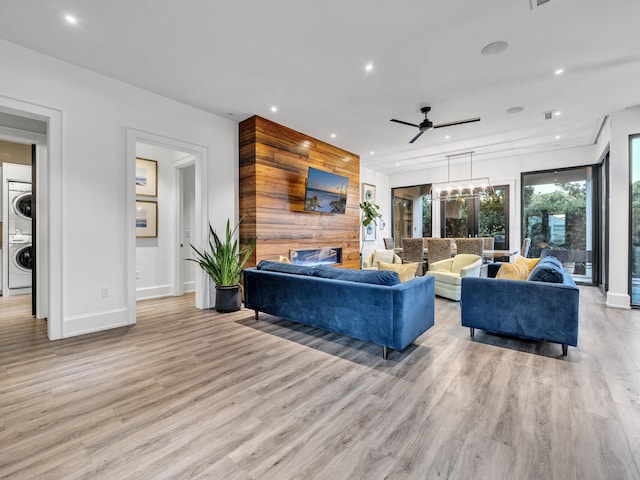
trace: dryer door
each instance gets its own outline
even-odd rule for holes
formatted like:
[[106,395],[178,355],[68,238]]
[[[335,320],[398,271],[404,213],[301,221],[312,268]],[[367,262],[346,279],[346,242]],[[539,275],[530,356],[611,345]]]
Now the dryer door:
[[13,210],[16,215],[21,218],[27,220],[32,220],[32,196],[31,192],[26,192],[19,195],[14,199],[13,204]]
[[15,254],[13,259],[15,267],[24,272],[30,273],[32,270],[32,259],[33,261],[32,252],[32,247],[30,243],[18,249]]

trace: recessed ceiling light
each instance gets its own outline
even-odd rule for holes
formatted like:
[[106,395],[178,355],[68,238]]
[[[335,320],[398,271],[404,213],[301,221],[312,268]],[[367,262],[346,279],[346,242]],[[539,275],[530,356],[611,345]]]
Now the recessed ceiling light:
[[371,72],[373,69],[373,64],[374,63],[370,62],[365,65],[365,71],[367,72]]
[[336,134],[334,133],[332,133],[331,136],[331,138],[336,138]]
[[450,135],[446,135],[445,138],[446,139],[450,139]]
[[496,41],[486,45],[486,46],[481,49],[481,54],[487,56],[491,55],[495,55],[504,52],[510,45],[505,41]]
[[396,163],[395,166],[398,167],[401,165],[398,163]]
[[520,106],[516,106],[508,109],[506,111],[507,114],[516,114],[522,112],[524,109],[524,107]]
[[71,24],[77,24],[77,20],[76,17],[70,14],[66,14],[65,17],[64,17],[67,22]]
[[375,155],[375,151],[371,151],[370,154],[371,155]]
[[270,108],[271,112],[275,112],[274,113],[278,111],[278,108],[275,106],[273,106]]
[[560,135],[556,135],[555,138],[557,140],[561,138],[561,136]]
[[561,112],[559,111],[554,111],[553,114],[555,116],[560,116],[561,114]]
[[557,75],[562,75],[564,73],[564,69],[560,68],[556,70],[555,70],[554,74]]

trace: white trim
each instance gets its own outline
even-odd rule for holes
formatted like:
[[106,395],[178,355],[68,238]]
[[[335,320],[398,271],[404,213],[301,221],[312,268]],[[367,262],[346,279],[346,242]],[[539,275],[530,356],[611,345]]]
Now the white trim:
[[[126,290],[128,310],[128,324],[134,324],[136,320],[136,283],[135,276],[136,266],[135,207],[135,170],[136,144],[140,142],[187,153],[194,155],[196,181],[195,194],[196,223],[194,228],[195,238],[202,242],[207,240],[208,229],[202,227],[208,225],[208,192],[207,175],[208,151],[207,147],[136,129],[126,126],[127,136],[127,163],[126,174],[127,196],[126,213],[127,223],[126,274],[127,282]],[[196,289],[195,302],[197,308],[208,308],[212,301],[210,297],[208,277],[200,270],[196,278]],[[182,159],[175,163],[180,164]]]
[[[63,307],[62,303],[63,277],[63,178],[62,163],[63,153],[62,130],[63,114],[61,110],[38,104],[0,95],[0,111],[14,115],[45,121],[47,125],[46,143],[48,156],[41,159],[46,162],[47,178],[47,187],[48,222],[45,223],[48,234],[48,242],[39,242],[37,256],[43,257],[48,264],[48,274],[41,285],[48,291],[48,306],[43,306],[47,314],[47,333],[50,340],[63,338]],[[42,134],[5,128],[3,133],[20,132],[20,137],[33,141],[38,145],[42,145]]]
[[[64,337],[66,338],[105,330],[125,326],[128,324],[127,319],[127,310],[123,308],[100,312],[96,312],[92,314],[86,314],[64,318]],[[119,321],[113,322],[119,317]]]
[[169,284],[165,285],[161,285],[146,287],[141,287],[136,290],[136,299],[137,301],[157,298],[161,298],[174,295],[174,290],[173,285]]
[[630,309],[631,300],[629,294],[619,294],[608,291],[606,297],[606,306],[611,308]]

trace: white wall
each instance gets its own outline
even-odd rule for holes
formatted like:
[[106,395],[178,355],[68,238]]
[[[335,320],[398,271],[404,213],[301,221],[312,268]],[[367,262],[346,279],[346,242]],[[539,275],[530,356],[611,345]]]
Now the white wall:
[[176,232],[178,228],[176,210],[177,201],[176,180],[176,169],[172,162],[185,155],[184,153],[142,143],[138,143],[136,147],[136,155],[142,158],[158,161],[157,197],[137,197],[141,201],[158,201],[158,236],[154,238],[136,238],[136,296],[137,300],[173,295],[175,291],[175,280]]
[[[195,166],[191,166],[183,168],[183,180],[182,184],[183,188],[182,206],[183,210],[182,216],[183,220],[183,226],[182,239],[183,247],[182,251],[184,259],[193,257],[192,251],[189,243],[193,242],[192,238],[196,221],[195,212]],[[193,262],[186,260],[182,260],[182,279],[183,285],[182,287],[184,292],[191,292],[195,290],[196,280],[196,271],[197,265]]]
[[[61,204],[61,212],[51,212],[61,218],[62,247],[59,272],[52,272],[52,277],[61,278],[61,336],[65,337],[127,324],[131,308],[127,296],[127,160],[126,126],[206,147],[208,193],[206,209],[214,228],[223,228],[227,217],[237,218],[238,166],[238,132],[236,123],[1,40],[0,54],[4,71],[0,78],[0,107],[16,100],[61,112],[61,171],[50,171],[51,182],[61,182],[62,191],[61,198],[50,198],[52,206]],[[101,298],[101,286],[111,290],[108,298]]]
[[610,223],[609,288],[607,295],[607,305],[620,308],[629,308],[630,304],[629,285],[628,279],[629,271],[629,203],[630,166],[629,136],[640,132],[640,107],[635,107],[612,113],[600,136],[594,156],[594,160],[599,160],[610,145],[610,202],[611,206]]
[[359,192],[362,198],[362,183],[365,183],[376,186],[376,199],[375,203],[380,207],[379,211],[385,224],[384,230],[380,230],[380,221],[377,228],[375,241],[366,241],[362,247],[363,228],[360,228],[360,239],[363,258],[366,258],[375,249],[384,249],[383,237],[391,237],[392,224],[391,223],[391,196],[388,176],[384,174],[376,172],[367,168],[361,167],[360,176],[361,187]]

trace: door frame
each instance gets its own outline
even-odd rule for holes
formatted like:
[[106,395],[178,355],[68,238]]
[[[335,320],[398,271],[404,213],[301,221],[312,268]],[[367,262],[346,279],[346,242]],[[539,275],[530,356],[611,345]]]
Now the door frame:
[[39,235],[39,241],[36,245],[37,252],[36,257],[38,263],[36,267],[39,271],[37,309],[36,314],[38,318],[47,318],[47,335],[50,340],[63,339],[63,308],[62,301],[63,279],[63,254],[62,191],[63,180],[62,161],[62,111],[57,109],[0,95],[0,111],[11,115],[43,121],[47,124],[47,135],[4,127],[0,128],[0,135],[7,140],[34,143],[38,146],[36,159],[38,179],[37,188],[38,207],[37,228]]
[[[136,324],[136,243],[135,220],[135,174],[136,146],[138,142],[157,146],[163,148],[187,153],[193,155],[195,166],[195,198],[196,222],[194,227],[195,235],[198,244],[205,244],[207,231],[202,225],[208,225],[208,183],[207,179],[208,147],[132,128],[126,126],[127,144],[127,160],[126,177],[124,181],[127,186],[127,203],[126,207],[127,229],[127,261],[126,286],[127,298],[128,324]],[[195,303],[197,308],[206,309],[212,305],[208,278],[204,272],[200,270],[196,275],[196,288]]]

